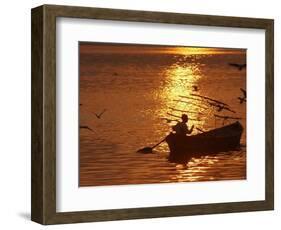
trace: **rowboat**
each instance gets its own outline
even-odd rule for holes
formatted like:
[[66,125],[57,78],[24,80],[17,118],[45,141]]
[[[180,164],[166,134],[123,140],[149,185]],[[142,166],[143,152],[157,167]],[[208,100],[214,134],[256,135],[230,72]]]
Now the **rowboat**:
[[195,135],[188,136],[171,133],[166,137],[166,141],[169,147],[170,151],[169,160],[172,162],[187,162],[193,157],[205,155],[209,155],[216,154],[220,152],[225,152],[233,150],[238,149],[240,145],[240,141],[243,130],[242,125],[237,120],[237,122],[218,128],[205,132]]

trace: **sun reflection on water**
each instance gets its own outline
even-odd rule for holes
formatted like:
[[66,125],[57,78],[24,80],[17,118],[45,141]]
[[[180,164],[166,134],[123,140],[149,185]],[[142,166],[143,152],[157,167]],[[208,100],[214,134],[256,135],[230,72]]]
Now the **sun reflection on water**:
[[198,64],[194,63],[189,63],[185,60],[186,61],[179,60],[171,66],[165,70],[163,74],[166,80],[166,84],[161,96],[162,100],[165,105],[160,112],[161,116],[167,117],[172,120],[175,120],[170,124],[175,124],[177,120],[180,120],[181,115],[184,113],[188,114],[189,118],[188,127],[193,125],[202,127],[204,124],[204,119],[202,119],[202,114],[204,114],[206,107],[202,101],[195,101],[189,97],[194,91],[196,87],[202,76]]
[[[188,56],[184,56],[164,71],[163,75],[165,76],[166,84],[162,92],[161,97],[164,105],[159,113],[164,117],[174,120],[170,125],[174,125],[180,118],[183,113],[188,114],[189,118],[188,127],[194,126],[202,129],[209,116],[209,111],[206,111],[208,107],[206,106],[205,102],[199,99],[195,100],[191,96],[199,84],[202,77],[199,64],[193,61],[188,63]],[[192,160],[186,164],[176,164],[175,166],[176,174],[171,175],[170,181],[186,181],[188,177],[190,181],[197,181],[206,176],[209,168],[207,165],[213,165],[218,161],[215,156],[211,158],[206,157],[198,159],[192,158]],[[195,128],[193,133],[200,133]],[[214,176],[210,175],[209,179],[212,180]]]
[[179,182],[186,181],[186,178],[188,178],[188,181],[192,182],[193,181],[197,181],[204,178],[208,177],[208,180],[212,180],[214,179],[213,172],[210,173],[211,165],[216,164],[219,160],[215,156],[211,157],[205,156],[206,157],[197,158],[193,158],[185,165],[181,164],[177,164],[175,167],[177,174],[171,177],[171,181],[175,180]]
[[[184,112],[189,115],[188,127],[195,126],[192,135],[199,133],[197,127],[205,131],[215,128],[214,109],[205,101],[192,96],[193,93],[224,100],[228,103],[235,99],[240,87],[245,87],[245,76],[244,71],[237,71],[228,65],[228,60],[239,63],[243,63],[246,55],[242,54],[242,59],[237,55],[225,55],[239,51],[213,48],[183,47],[152,47],[140,46],[127,48],[116,46],[103,47],[97,45],[90,50],[87,44],[83,65],[80,69],[84,72],[80,79],[80,119],[86,124],[94,128],[95,133],[84,129],[80,131],[80,180],[83,186],[129,184],[141,184],[146,183],[200,181],[228,179],[243,179],[246,175],[246,165],[245,148],[237,154],[223,154],[210,157],[202,157],[192,158],[187,164],[176,164],[168,161],[169,149],[165,141],[153,150],[153,154],[144,155],[136,153],[137,149],[147,146],[153,146],[171,132],[170,126],[174,125]],[[98,112],[107,107],[107,111],[102,119],[97,119],[94,113]],[[241,105],[237,103],[232,103],[239,111],[243,112]],[[216,97],[219,91],[220,97]],[[233,87],[234,83],[238,87]],[[89,61],[90,56],[93,60]]]

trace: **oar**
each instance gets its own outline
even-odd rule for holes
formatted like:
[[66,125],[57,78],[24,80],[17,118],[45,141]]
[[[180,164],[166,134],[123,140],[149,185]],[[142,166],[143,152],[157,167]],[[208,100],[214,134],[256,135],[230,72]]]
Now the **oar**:
[[165,138],[153,146],[151,147],[145,147],[141,149],[138,150],[137,153],[152,153],[152,150],[166,140],[166,138]]

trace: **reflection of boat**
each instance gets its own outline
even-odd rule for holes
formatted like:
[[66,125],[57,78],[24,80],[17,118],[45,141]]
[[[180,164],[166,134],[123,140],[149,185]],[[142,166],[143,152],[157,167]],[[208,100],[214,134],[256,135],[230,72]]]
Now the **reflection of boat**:
[[243,126],[238,122],[236,122],[231,124],[202,133],[196,135],[190,136],[184,136],[171,133],[166,138],[170,151],[169,160],[173,162],[180,162],[185,161],[185,162],[189,161],[191,157],[206,155],[215,154],[219,152],[223,152],[237,149],[240,145],[240,140],[243,130]]

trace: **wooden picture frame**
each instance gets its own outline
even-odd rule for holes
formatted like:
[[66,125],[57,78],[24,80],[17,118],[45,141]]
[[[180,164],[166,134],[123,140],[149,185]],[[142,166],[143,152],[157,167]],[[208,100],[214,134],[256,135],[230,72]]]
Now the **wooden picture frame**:
[[[31,220],[43,224],[56,224],[84,222],[118,220],[192,215],[267,210],[272,210],[274,206],[274,90],[274,78],[273,74],[274,64],[274,21],[270,19],[263,19],[217,16],[170,13],[136,11],[81,7],[48,5],[45,5],[32,9],[32,156],[31,160],[32,166],[32,193]],[[162,23],[194,25],[247,28],[265,29],[266,43],[265,59],[266,73],[266,134],[265,187],[265,201],[257,201],[191,205],[155,207],[90,211],[68,212],[56,212],[56,205],[56,21],[56,17],[66,17],[91,19],[114,20],[137,22]]]

